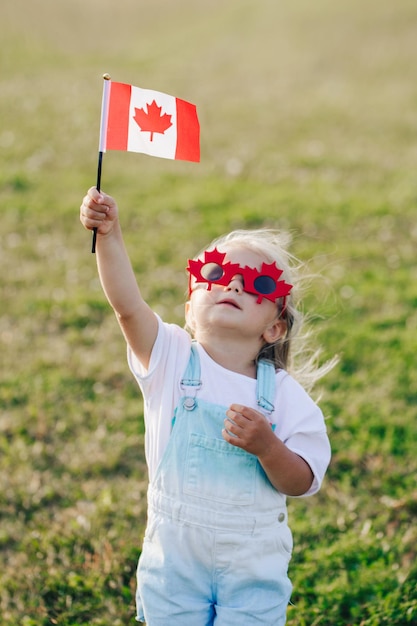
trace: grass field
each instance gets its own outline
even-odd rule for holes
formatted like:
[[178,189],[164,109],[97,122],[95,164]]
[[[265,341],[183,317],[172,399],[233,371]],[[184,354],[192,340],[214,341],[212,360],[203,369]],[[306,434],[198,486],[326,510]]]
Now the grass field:
[[95,184],[103,71],[115,80],[168,92],[197,104],[202,130],[202,161],[197,165],[122,153],[106,153],[101,187],[118,199],[129,252],[147,301],[168,321],[182,323],[186,260],[213,237],[236,227],[274,226],[293,233],[292,251],[317,275],[304,301],[325,360],[339,353],[340,363],[319,386],[334,456],[322,491],[314,498],[288,502],[295,546],[291,572],[295,592],[288,613],[288,626],[396,625],[417,624],[417,453],[417,268],[417,5],[415,0],[316,0],[144,1],[77,0],[2,0],[0,11],[0,289],[0,626],[114,626],[134,623],[135,570],[145,523],[146,468],[144,463],[142,402],[126,365],[124,343],[99,286],[88,233],[78,223],[78,207],[87,188]]

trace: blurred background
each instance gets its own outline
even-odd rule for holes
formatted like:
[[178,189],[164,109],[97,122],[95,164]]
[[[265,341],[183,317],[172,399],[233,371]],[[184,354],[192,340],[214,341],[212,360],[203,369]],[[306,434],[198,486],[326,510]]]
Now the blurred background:
[[339,353],[340,362],[318,388],[333,448],[333,460],[321,493],[313,498],[288,503],[295,542],[291,573],[295,592],[288,613],[289,626],[409,624],[417,623],[416,517],[417,291],[416,249],[417,151],[417,6],[414,0],[338,0],[229,1],[107,0],[1,0],[0,21],[0,625],[134,624],[135,569],[145,524],[147,478],[143,450],[142,400],[127,368],[124,343],[98,283],[90,235],[79,225],[78,208],[87,189],[95,184],[103,72],[114,80],[168,93],[196,104],[201,124],[201,164],[174,162],[136,154],[108,152],[103,159],[102,188],[117,198],[127,245],[145,297],[166,320],[183,324],[186,260],[214,237],[232,229],[271,226],[292,233],[292,251],[316,277],[303,302],[325,360]]

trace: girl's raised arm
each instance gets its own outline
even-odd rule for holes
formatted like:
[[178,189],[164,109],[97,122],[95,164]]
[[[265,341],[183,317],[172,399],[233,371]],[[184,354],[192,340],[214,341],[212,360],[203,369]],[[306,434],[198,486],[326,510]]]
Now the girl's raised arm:
[[118,216],[118,209],[114,198],[92,187],[84,198],[80,208],[80,219],[85,228],[92,230],[97,227],[96,255],[100,280],[105,294],[115,313],[126,340],[132,350],[144,367],[148,368],[152,348],[156,338],[158,325],[156,316],[142,297],[124,243]]

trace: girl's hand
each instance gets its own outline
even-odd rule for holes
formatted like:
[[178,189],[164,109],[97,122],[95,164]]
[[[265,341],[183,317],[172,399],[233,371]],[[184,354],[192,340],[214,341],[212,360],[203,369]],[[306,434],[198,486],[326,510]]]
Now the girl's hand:
[[253,409],[237,404],[233,404],[226,412],[226,418],[224,422],[225,427],[222,432],[223,438],[231,444],[259,457],[266,453],[271,446],[275,445],[276,438],[269,423],[263,414]]
[[80,220],[86,229],[91,230],[97,227],[97,232],[102,235],[109,234],[118,219],[118,209],[115,200],[110,196],[102,192],[98,192],[96,188],[93,187],[88,190],[87,194],[84,198],[80,207]]
[[307,493],[313,481],[314,475],[308,463],[301,457],[287,447],[273,432],[271,426],[264,415],[253,409],[240,405],[234,404],[226,411],[225,428],[222,433],[224,439],[232,445],[239,447],[256,456],[273,486],[281,493],[292,496],[299,496]]

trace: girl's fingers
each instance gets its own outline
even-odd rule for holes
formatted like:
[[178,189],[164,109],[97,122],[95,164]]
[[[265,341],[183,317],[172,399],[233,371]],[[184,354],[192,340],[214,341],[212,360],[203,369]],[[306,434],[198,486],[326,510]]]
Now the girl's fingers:
[[94,201],[86,197],[83,202],[80,208],[81,214],[82,216],[93,219],[98,219],[103,220],[106,216],[109,211],[109,206],[102,204],[98,204]]
[[86,229],[91,229],[98,228],[105,222],[108,210],[108,207],[98,206],[94,204],[92,208],[89,202],[87,205],[83,203],[80,208],[80,220]]
[[80,220],[85,228],[91,230],[96,228],[101,233],[107,232],[111,227],[111,223],[116,219],[117,213],[117,207],[113,198],[101,192],[98,192],[96,188],[92,187],[88,191],[83,200],[80,207]]

